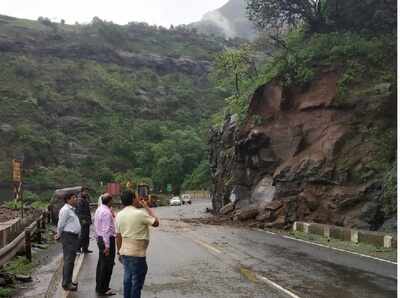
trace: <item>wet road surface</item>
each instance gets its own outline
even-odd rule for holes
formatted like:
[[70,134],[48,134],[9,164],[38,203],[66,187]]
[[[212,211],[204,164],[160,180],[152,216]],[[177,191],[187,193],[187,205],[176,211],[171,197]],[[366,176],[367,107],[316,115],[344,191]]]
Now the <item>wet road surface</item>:
[[[191,206],[169,207],[156,208],[155,211],[161,219],[161,227],[152,230],[151,240],[148,256],[149,269],[142,297],[183,297],[187,298],[208,297],[288,297],[287,295],[273,288],[256,277],[265,277],[300,297],[313,297],[334,298],[361,297],[365,298],[396,297],[397,271],[396,265],[307,244],[263,232],[225,226],[216,226],[197,224],[190,224],[180,221],[185,218],[195,218],[208,216],[204,211],[209,205],[208,201],[195,201]],[[79,291],[69,297],[95,297],[95,272],[97,260],[97,248],[92,240],[91,247],[96,253],[86,256],[79,277]],[[119,293],[116,297],[122,297],[122,280],[123,274],[122,265],[116,260],[111,286]]]

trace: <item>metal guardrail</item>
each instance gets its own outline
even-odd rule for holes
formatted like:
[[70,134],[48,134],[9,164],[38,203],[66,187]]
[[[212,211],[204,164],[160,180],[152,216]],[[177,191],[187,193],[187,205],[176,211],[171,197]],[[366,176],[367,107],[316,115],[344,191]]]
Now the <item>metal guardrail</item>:
[[201,199],[208,198],[210,197],[210,193],[211,192],[207,191],[190,190],[182,192],[182,194],[187,194],[191,195],[193,199]]
[[8,262],[20,251],[25,247],[26,258],[31,261],[31,235],[35,233],[38,228],[42,228],[48,220],[48,215],[46,211],[36,220],[32,222],[29,226],[22,230],[18,236],[13,240],[0,249],[0,267],[5,265]]
[[397,248],[397,238],[395,234],[390,234],[386,233],[355,229],[324,224],[301,222],[295,222],[293,225],[293,231],[297,231],[306,234],[312,234],[321,236],[327,238],[331,238],[346,241],[352,242],[357,244],[362,243],[373,245],[377,247],[392,248]]

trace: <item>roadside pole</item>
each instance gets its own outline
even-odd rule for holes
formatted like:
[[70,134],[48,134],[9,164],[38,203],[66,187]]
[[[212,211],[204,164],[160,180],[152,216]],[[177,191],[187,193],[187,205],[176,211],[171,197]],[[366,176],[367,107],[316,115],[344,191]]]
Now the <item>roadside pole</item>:
[[15,201],[17,204],[19,200],[21,204],[21,219],[23,219],[24,215],[24,211],[22,183],[22,167],[23,161],[19,159],[14,159],[12,162],[13,170],[13,174],[14,194]]

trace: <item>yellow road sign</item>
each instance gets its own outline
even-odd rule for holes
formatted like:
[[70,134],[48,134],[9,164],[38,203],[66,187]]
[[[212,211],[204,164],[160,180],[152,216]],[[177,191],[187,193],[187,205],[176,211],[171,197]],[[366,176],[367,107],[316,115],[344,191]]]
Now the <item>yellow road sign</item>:
[[22,180],[22,162],[23,161],[14,159],[12,163],[13,167],[13,181],[16,182],[21,182]]

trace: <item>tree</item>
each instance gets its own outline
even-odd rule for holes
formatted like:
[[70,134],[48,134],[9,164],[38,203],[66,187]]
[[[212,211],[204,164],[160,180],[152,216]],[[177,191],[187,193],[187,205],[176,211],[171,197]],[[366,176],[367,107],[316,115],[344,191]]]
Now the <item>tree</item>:
[[249,46],[244,46],[237,50],[228,50],[222,53],[217,55],[215,65],[213,76],[214,76],[219,86],[222,87],[227,84],[233,86],[237,97],[241,97],[241,90],[240,86],[242,81],[248,78],[252,78],[256,72],[255,65],[250,54],[251,52]]
[[153,176],[154,181],[155,185],[165,190],[166,184],[172,184],[174,189],[179,189],[181,184],[183,180],[183,160],[181,156],[176,152],[171,158],[163,157],[158,160]]
[[391,32],[395,30],[397,22],[396,13],[396,0],[248,0],[247,11],[250,20],[262,31],[270,31],[275,28],[281,28],[287,26],[292,27],[301,24],[305,24],[311,32],[353,31],[368,31],[373,33],[380,32]]
[[334,30],[342,31],[365,32],[378,34],[383,33],[391,33],[395,32],[397,25],[397,16],[396,12],[397,0],[327,0],[326,11],[327,15],[327,19],[331,26]]
[[324,29],[326,13],[326,0],[248,0],[247,9],[249,18],[260,30],[270,30],[274,28],[286,26],[295,26],[303,22],[307,24],[311,27],[313,32],[318,32]]

